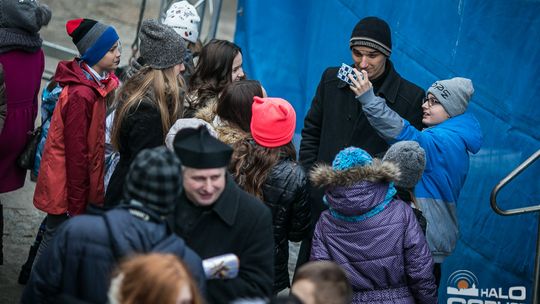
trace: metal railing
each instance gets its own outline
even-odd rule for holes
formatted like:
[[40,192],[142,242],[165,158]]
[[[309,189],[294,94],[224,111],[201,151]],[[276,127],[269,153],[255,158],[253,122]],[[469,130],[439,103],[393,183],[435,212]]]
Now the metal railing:
[[[61,60],[69,60],[77,56],[78,56],[78,52],[72,49],[44,40],[42,46],[42,48],[46,56],[55,58]],[[49,80],[54,74],[56,70],[50,70],[46,68],[42,76],[42,79]]]
[[509,183],[520,174],[540,157],[540,150],[537,151],[499,182],[493,189],[491,193],[490,200],[491,207],[498,215],[507,216],[517,215],[535,212],[538,212],[539,219],[538,224],[537,234],[536,255],[535,260],[533,288],[533,304],[539,304],[540,302],[540,260],[540,205],[505,210],[501,209],[497,203],[497,195],[501,189]]
[[[219,23],[222,5],[223,0],[200,0],[196,1],[188,1],[193,4],[197,10],[201,19],[199,33],[202,29],[204,22],[206,22],[205,17],[206,4],[209,3],[209,17],[211,18],[207,35],[205,40],[208,41],[216,37],[217,29]],[[68,60],[78,56],[78,52],[74,50],[47,41],[43,41],[43,49],[46,55],[50,57],[62,60]],[[159,17],[160,20],[165,17],[166,11],[172,3],[179,0],[161,0],[160,6]],[[146,0],[142,0],[140,13],[136,31],[138,32],[141,22],[143,18],[146,5]],[[55,71],[46,70],[42,76],[42,79],[48,79],[53,75]],[[135,40],[132,46],[133,52],[136,52],[138,45],[138,35],[136,35]]]

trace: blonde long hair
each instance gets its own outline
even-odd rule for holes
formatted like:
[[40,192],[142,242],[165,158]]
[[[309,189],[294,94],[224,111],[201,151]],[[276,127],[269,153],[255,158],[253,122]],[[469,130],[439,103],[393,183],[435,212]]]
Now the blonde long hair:
[[111,133],[111,141],[113,146],[116,150],[120,150],[120,132],[123,121],[130,113],[137,108],[144,97],[148,97],[158,109],[160,113],[163,133],[165,138],[165,136],[172,125],[181,115],[183,110],[182,103],[182,96],[185,92],[185,83],[182,77],[178,77],[174,72],[174,67],[162,70],[155,69],[148,67],[143,67],[140,71],[127,80],[119,91],[116,102],[117,106],[113,126]]

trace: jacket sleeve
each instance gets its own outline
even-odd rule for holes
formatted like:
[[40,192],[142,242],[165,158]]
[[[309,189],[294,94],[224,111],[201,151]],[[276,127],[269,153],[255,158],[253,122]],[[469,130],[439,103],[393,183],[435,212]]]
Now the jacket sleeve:
[[36,261],[33,268],[28,282],[22,294],[21,303],[55,303],[55,298],[59,296],[62,290],[62,283],[64,264],[64,260],[67,242],[66,225],[60,227],[49,245],[42,254]]
[[301,133],[301,138],[299,154],[299,159],[302,165],[307,172],[311,168],[317,159],[319,151],[323,115],[324,109],[323,110],[322,92],[323,82],[325,77],[326,71],[325,71],[318,86],[315,96],[312,101],[311,106],[304,120],[304,126]]
[[437,303],[437,289],[433,272],[433,260],[428,245],[422,232],[412,211],[408,209],[409,212],[405,212],[406,221],[407,225],[405,233],[404,245],[405,257],[405,271],[407,278],[408,285],[417,303]]
[[395,141],[404,128],[404,119],[397,113],[389,107],[386,104],[384,99],[375,95],[372,88],[356,98],[362,105],[362,108],[369,122],[379,135],[389,142]]
[[239,256],[240,264],[239,274],[237,278],[229,280],[224,280],[220,292],[224,294],[225,298],[233,299],[240,295],[244,297],[270,297],[274,280],[274,239],[272,229],[272,220],[270,210],[265,209],[265,212],[261,213],[258,219],[254,219],[253,229],[245,234],[247,247],[243,251],[241,256]]
[[332,260],[326,244],[326,240],[321,230],[322,230],[321,222],[319,221],[316,225],[313,237],[312,244],[310,260],[312,261],[323,260]]
[[92,105],[94,101],[90,99],[91,94],[83,88],[78,87],[76,88],[69,88],[68,97],[68,101],[63,109],[64,131],[67,187],[68,211],[70,216],[77,215],[83,213],[86,207],[89,188],[89,166],[88,155],[89,149],[87,139],[92,116],[93,112]]
[[186,248],[186,252],[182,259],[185,263],[191,272],[195,281],[196,282],[200,292],[202,295],[206,295],[206,278],[201,259],[194,251],[189,248]]
[[288,234],[288,238],[290,241],[297,242],[302,241],[309,233],[311,217],[311,208],[308,203],[307,180],[303,169],[296,164],[290,175],[291,180],[289,189],[294,189],[293,199],[290,205],[290,214],[288,227],[290,227]]
[[4,73],[2,64],[0,64],[0,134],[1,134],[7,114],[7,107],[6,103],[5,90]]

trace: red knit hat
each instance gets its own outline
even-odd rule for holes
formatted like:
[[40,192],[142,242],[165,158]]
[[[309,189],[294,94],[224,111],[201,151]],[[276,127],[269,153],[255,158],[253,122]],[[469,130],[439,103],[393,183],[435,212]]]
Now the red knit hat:
[[251,132],[254,139],[258,144],[264,147],[273,148],[287,144],[292,140],[294,133],[296,121],[296,114],[293,107],[286,100],[279,98],[262,98],[255,96],[252,108]]

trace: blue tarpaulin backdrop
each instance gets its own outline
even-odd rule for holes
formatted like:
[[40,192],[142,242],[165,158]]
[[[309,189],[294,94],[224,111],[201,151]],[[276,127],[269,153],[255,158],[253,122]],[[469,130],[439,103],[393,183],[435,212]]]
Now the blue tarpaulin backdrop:
[[[476,277],[473,283],[481,290],[479,297],[485,300],[512,298],[517,302],[531,302],[536,235],[538,216],[529,214],[511,217],[498,216],[489,208],[489,193],[495,184],[540,147],[540,0],[497,0],[487,1],[447,0],[435,1],[427,0],[405,1],[323,0],[300,1],[280,0],[239,0],[235,42],[243,48],[245,68],[250,78],[260,80],[271,96],[283,97],[294,105],[298,118],[297,133],[301,130],[304,118],[323,71],[327,67],[352,62],[348,42],[352,28],[363,17],[373,15],[381,17],[389,23],[392,30],[393,50],[391,58],[401,75],[426,89],[434,80],[460,76],[472,78],[476,92],[469,107],[481,122],[485,140],[482,150],[472,157],[469,175],[458,204],[461,238],[455,253],[444,262],[439,302],[446,303],[448,286],[455,287],[454,281],[447,279],[457,270],[470,270]],[[540,204],[540,161],[502,190],[499,198],[504,209]],[[512,286],[526,286],[527,292],[526,299],[519,293],[523,290]],[[496,288],[495,293],[483,289]]]

